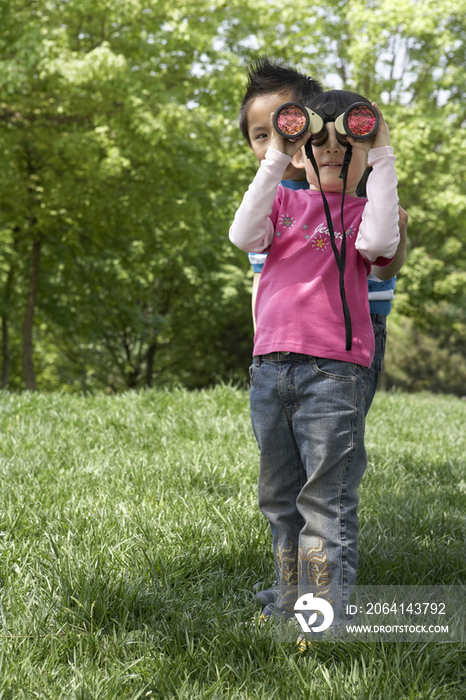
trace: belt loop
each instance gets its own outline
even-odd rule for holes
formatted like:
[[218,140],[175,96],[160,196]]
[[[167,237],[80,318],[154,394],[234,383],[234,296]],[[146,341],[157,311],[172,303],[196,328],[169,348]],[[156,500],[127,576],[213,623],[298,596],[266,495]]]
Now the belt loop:
[[255,356],[255,360],[257,368],[258,367],[260,367],[261,363],[261,356]]

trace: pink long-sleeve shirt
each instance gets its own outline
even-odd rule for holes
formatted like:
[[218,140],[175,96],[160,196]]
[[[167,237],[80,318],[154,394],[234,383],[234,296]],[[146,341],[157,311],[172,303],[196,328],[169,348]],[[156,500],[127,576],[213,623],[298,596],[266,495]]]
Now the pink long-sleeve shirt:
[[[394,257],[399,240],[397,180],[394,164],[395,159],[392,147],[382,147],[369,151],[368,164],[374,167],[367,184],[367,199],[345,196],[344,221],[346,232],[346,255],[345,290],[352,321],[352,350],[346,351],[345,326],[339,287],[339,273],[332,249],[321,194],[310,190],[291,190],[278,185],[290,160],[288,156],[270,148],[243,200],[230,229],[230,240],[241,249],[252,252],[269,251],[261,277],[255,308],[257,325],[254,341],[254,356],[280,351],[286,351],[351,362],[369,367],[374,353],[374,337],[370,316],[367,292],[367,278],[372,264],[385,265]],[[337,247],[341,249],[341,193],[325,193],[331,213]]]

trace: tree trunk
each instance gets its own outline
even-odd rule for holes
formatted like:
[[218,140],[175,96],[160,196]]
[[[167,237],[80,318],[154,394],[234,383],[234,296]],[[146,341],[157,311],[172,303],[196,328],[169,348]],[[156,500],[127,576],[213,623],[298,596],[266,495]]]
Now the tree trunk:
[[1,318],[2,318],[2,378],[0,388],[4,389],[8,387],[11,361],[11,357],[9,339],[9,329],[8,325],[9,317],[9,307],[11,299],[11,292],[13,284],[14,272],[14,267],[12,263],[9,270],[7,280],[5,287],[3,310]]
[[146,359],[146,377],[145,384],[147,388],[152,388],[152,382],[153,368],[156,349],[156,344],[154,341],[150,346],[147,352]]
[[[9,337],[9,319],[12,300],[12,294],[16,269],[14,261],[12,261],[9,269],[4,293],[3,304],[3,308],[1,317],[2,321],[2,378],[0,388],[4,389],[8,387],[11,362],[11,357]],[[13,250],[17,253],[18,240],[16,234],[13,240]],[[14,234],[18,233],[17,226]]]
[[2,371],[2,379],[1,383],[0,388],[3,389],[7,388],[9,381],[9,375],[11,360],[9,341],[8,316],[6,311],[2,316],[2,354],[3,358]]
[[23,326],[23,370],[26,387],[26,390],[36,391],[36,383],[33,360],[33,326],[35,307],[36,303],[42,241],[42,237],[36,237],[33,242],[31,263],[29,275],[29,285],[28,294]]

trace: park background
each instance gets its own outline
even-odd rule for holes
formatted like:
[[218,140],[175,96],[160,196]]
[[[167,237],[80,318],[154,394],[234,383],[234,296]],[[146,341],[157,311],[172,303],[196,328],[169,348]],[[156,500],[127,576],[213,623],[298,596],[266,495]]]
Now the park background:
[[225,380],[245,384],[252,348],[250,308],[251,271],[246,255],[229,244],[227,229],[258,164],[240,136],[237,117],[249,62],[266,53],[318,78],[327,87],[343,87],[360,92],[381,105],[389,125],[396,154],[401,205],[410,213],[408,259],[398,279],[394,309],[389,318],[389,336],[383,386],[466,395],[466,252],[466,134],[465,130],[466,46],[466,2],[462,0],[322,0],[285,4],[270,0],[4,0],[0,4],[0,198],[0,310],[2,330],[1,386],[16,389],[117,392],[134,388],[182,385],[189,389],[208,387]]
[[466,672],[464,644],[323,642],[302,655],[294,643],[278,643],[273,631],[249,624],[258,610],[251,588],[255,582],[273,583],[274,573],[269,531],[256,505],[258,451],[249,422],[246,378],[252,347],[250,308],[251,271],[246,255],[229,244],[227,232],[235,210],[258,165],[240,137],[237,120],[247,64],[265,52],[319,78],[325,86],[357,89],[383,106],[398,157],[401,202],[410,215],[408,260],[398,279],[396,300],[390,318],[384,386],[411,391],[379,392],[370,410],[366,436],[368,466],[360,493],[360,585],[465,586],[466,410],[465,314],[466,262],[465,171],[466,3],[441,0],[351,0],[281,3],[269,0],[0,0],[0,311],[2,331],[0,413],[0,621],[0,700],[303,700],[466,700]]

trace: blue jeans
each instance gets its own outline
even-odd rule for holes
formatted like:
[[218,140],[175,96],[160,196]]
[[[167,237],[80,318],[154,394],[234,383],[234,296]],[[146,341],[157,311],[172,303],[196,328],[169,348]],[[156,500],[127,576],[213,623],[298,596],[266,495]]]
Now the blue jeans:
[[375,349],[373,361],[369,368],[364,368],[365,403],[366,417],[372,403],[377,387],[379,376],[381,372],[385,352],[386,338],[386,316],[378,314],[371,314],[371,319],[373,327],[375,340]]
[[363,368],[355,364],[292,353],[277,352],[255,358],[250,369],[251,388],[250,393],[251,416],[254,433],[260,449],[260,464],[258,486],[260,510],[269,521],[272,533],[275,562],[280,589],[275,601],[275,612],[286,616],[292,614],[294,602],[305,592],[325,598],[337,608],[345,606],[356,578],[358,559],[357,489],[367,464],[364,442],[365,422]]

